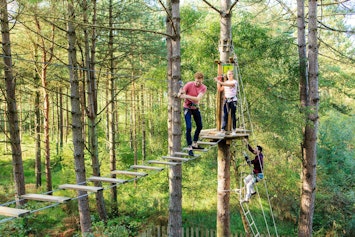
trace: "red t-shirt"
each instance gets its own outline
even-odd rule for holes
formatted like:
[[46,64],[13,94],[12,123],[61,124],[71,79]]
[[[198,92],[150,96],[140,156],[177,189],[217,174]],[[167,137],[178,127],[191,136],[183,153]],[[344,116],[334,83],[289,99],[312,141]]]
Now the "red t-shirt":
[[[197,86],[196,87],[195,82],[191,81],[191,82],[186,83],[183,89],[186,93],[186,95],[197,97],[200,93],[204,94],[206,92],[207,88],[204,84],[199,85],[201,86]],[[192,100],[188,99],[185,99],[184,104],[184,108],[196,109],[199,102],[197,101]]]

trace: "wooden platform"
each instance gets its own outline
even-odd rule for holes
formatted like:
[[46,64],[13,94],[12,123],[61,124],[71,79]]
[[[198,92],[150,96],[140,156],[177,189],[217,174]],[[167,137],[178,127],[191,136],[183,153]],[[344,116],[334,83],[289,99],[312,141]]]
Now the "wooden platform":
[[165,161],[153,160],[149,160],[148,163],[151,164],[155,164],[170,165],[174,165],[172,166],[177,165],[182,163],[180,162],[173,162]]
[[57,196],[41,194],[26,194],[21,196],[22,199],[32,200],[48,202],[64,203],[69,201],[72,199],[69,197]]
[[216,140],[225,139],[241,139],[245,137],[249,137],[250,130],[247,130],[242,128],[238,128],[236,129],[236,133],[235,135],[231,135],[230,132],[227,131],[225,135],[219,135],[220,131],[218,131],[215,129],[210,129],[202,130],[200,134],[200,138],[203,139],[208,139],[218,141]]
[[133,166],[129,166],[133,169],[140,169],[155,170],[160,171],[164,169],[165,168],[153,166],[136,165],[131,165]]
[[136,172],[121,170],[115,170],[110,172],[112,173],[110,174],[119,174],[123,175],[136,176],[146,176],[149,174],[142,172]]
[[118,183],[123,184],[129,181],[127,180],[125,180],[113,178],[105,177],[92,176],[88,178],[88,181],[93,181],[91,182],[98,181],[103,182],[114,183]]
[[30,211],[29,210],[13,208],[10,207],[0,206],[0,215],[10,217],[21,217],[30,213]]
[[59,185],[59,189],[69,189],[82,191],[93,192],[97,192],[103,190],[103,187],[88,186],[84,185],[70,184],[62,184],[64,185]]

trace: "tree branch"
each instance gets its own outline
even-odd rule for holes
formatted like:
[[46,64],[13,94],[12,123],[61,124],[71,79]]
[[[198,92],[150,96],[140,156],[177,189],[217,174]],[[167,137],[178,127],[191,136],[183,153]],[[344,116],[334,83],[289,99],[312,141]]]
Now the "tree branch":
[[162,2],[163,1],[159,0],[159,2],[164,9],[168,17],[170,23],[171,23],[174,33],[175,35],[176,33],[177,32],[174,23],[173,25],[173,21],[169,11],[167,10],[165,6]]
[[220,14],[221,14],[223,13],[211,4],[205,0],[202,1],[204,2],[209,6]]

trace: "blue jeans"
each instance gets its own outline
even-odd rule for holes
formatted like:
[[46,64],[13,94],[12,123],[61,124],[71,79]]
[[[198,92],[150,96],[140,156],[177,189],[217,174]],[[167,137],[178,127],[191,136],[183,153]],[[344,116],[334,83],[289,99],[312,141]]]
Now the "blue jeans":
[[236,108],[237,102],[235,101],[228,102],[226,101],[225,100],[223,109],[224,111],[223,116],[222,129],[225,130],[226,130],[226,127],[228,119],[228,115],[229,109],[231,112],[232,124],[232,128],[235,129],[236,129]]
[[190,109],[184,108],[184,113],[186,128],[186,138],[187,144],[188,146],[192,145],[192,139],[191,135],[192,127],[192,122],[191,118],[192,116],[194,120],[196,125],[196,129],[194,135],[193,141],[198,141],[199,136],[200,132],[202,129],[202,118],[199,109]]

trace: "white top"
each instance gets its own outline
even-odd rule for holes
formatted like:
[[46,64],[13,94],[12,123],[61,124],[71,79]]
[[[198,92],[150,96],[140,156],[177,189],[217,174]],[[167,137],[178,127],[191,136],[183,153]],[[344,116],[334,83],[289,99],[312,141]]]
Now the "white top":
[[237,92],[237,80],[233,80],[234,86],[224,86],[225,97],[228,98],[232,98],[236,96]]

